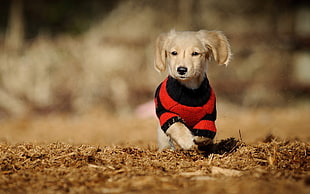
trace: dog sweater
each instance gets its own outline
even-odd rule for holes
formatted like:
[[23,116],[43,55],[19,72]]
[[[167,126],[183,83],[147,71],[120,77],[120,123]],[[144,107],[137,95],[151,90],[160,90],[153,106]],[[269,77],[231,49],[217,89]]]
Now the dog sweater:
[[175,79],[169,76],[157,87],[154,98],[156,110],[156,114],[159,119],[161,128],[165,132],[174,122],[181,122],[187,126],[190,130],[194,136],[202,136],[207,137],[213,139],[216,133],[216,128],[215,124],[216,116],[216,99],[215,94],[213,90],[210,86],[207,78],[204,79],[200,87],[196,89],[189,89],[182,85]]

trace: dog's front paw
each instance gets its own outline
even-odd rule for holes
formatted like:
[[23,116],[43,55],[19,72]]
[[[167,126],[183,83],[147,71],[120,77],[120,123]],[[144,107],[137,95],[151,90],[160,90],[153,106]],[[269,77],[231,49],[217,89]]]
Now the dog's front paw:
[[184,124],[177,122],[170,126],[166,132],[167,135],[171,137],[171,139],[175,142],[184,150],[189,150],[195,145],[194,141],[193,136],[189,130]]
[[193,138],[191,134],[189,135],[185,135],[181,137],[177,140],[176,141],[177,144],[184,150],[190,150],[195,144],[193,140]]
[[207,137],[199,136],[195,136],[194,139],[195,144],[197,144],[199,146],[206,146],[212,144],[213,144],[213,139]]

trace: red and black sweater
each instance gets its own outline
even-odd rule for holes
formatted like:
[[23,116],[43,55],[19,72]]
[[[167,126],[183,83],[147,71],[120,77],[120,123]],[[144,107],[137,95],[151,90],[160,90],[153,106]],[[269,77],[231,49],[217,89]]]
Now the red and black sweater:
[[189,89],[182,85],[175,79],[170,76],[168,76],[158,87],[155,94],[155,98],[156,114],[159,119],[162,130],[166,132],[171,125],[176,122],[181,122],[187,126],[191,131],[194,136],[202,136],[207,137],[213,139],[216,133],[216,128],[215,124],[216,116],[216,99],[215,94],[213,90],[210,86],[207,78],[205,78],[201,85],[198,89]]

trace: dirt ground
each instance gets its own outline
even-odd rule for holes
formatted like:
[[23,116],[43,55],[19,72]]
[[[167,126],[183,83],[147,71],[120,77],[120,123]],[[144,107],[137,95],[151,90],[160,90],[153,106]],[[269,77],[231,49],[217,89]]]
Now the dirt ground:
[[310,139],[309,122],[310,108],[309,104],[300,104],[283,108],[260,108],[252,109],[240,107],[226,103],[220,103],[218,107],[217,134],[214,145],[204,152],[193,151],[168,151],[158,152],[156,146],[156,135],[157,119],[151,116],[143,118],[133,114],[125,116],[115,116],[96,110],[86,114],[74,115],[56,114],[37,116],[32,116],[16,119],[6,119],[0,120],[0,193],[172,193],[310,193]]

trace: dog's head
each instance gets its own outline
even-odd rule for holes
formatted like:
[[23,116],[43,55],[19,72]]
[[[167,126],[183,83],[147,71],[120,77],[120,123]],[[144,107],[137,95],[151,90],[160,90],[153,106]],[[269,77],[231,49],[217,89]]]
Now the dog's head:
[[173,30],[171,32],[167,33],[160,34],[156,42],[155,65],[155,69],[160,72],[165,71],[167,66],[169,70],[170,75],[176,79],[184,81],[192,79],[197,77],[204,76],[207,68],[207,62],[213,58],[218,64],[228,64],[231,56],[230,46],[225,35],[218,31],[211,31],[201,30],[197,32],[188,31],[182,32],[177,32]]

